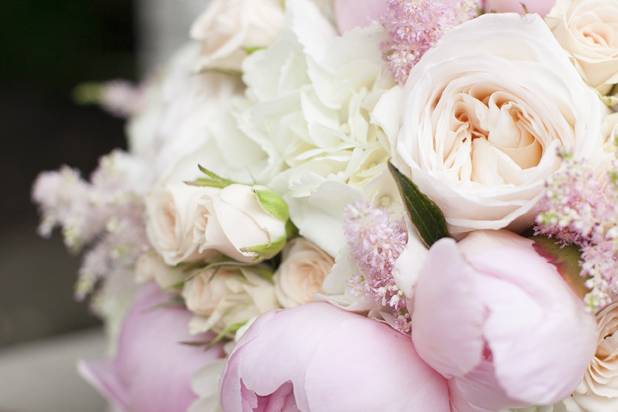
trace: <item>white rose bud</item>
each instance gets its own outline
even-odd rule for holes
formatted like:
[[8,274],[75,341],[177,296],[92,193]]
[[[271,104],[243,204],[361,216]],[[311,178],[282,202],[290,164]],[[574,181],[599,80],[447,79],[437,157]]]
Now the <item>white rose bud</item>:
[[207,210],[208,216],[203,227],[198,228],[198,233],[201,238],[200,252],[205,253],[211,250],[215,250],[237,261],[247,263],[256,262],[273,257],[281,251],[287,240],[286,228],[289,216],[287,206],[281,197],[268,189],[237,184],[232,184],[224,188],[213,192],[207,188],[204,195],[200,200],[200,205]]
[[192,334],[196,334],[211,330],[219,333],[223,332],[232,336],[241,326],[252,319],[278,307],[272,282],[268,278],[269,274],[265,268],[257,267],[219,266],[205,269],[197,273],[186,282],[182,295],[189,310],[196,315],[190,323],[190,330]]
[[213,0],[206,11],[196,20],[191,29],[191,36],[202,43],[202,51],[199,63],[199,68],[241,71],[242,62],[253,50],[269,46],[280,31],[284,21],[284,13],[281,0]]
[[283,260],[274,277],[276,295],[279,302],[285,309],[301,305],[313,301],[316,294],[322,290],[322,285],[326,276],[331,270],[334,264],[334,259],[316,245],[302,238],[298,238],[289,243],[283,253]]
[[546,20],[560,44],[570,55],[573,61],[588,84],[602,92],[607,92],[613,85],[618,83],[618,29],[618,2],[614,0],[558,0]]

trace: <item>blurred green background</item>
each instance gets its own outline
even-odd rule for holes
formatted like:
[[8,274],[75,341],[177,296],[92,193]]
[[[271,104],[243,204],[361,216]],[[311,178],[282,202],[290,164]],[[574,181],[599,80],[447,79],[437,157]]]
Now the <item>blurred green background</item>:
[[0,348],[21,342],[59,334],[95,325],[98,321],[88,313],[87,305],[73,301],[73,287],[80,259],[67,253],[57,235],[50,241],[39,238],[36,233],[38,221],[37,212],[30,199],[31,184],[41,170],[55,169],[64,164],[79,168],[86,175],[96,167],[98,157],[114,148],[125,146],[124,121],[109,116],[95,107],[78,106],[72,101],[71,92],[76,85],[85,81],[100,81],[117,78],[135,79],[137,75],[136,4],[129,0],[16,0],[2,3],[0,31],[0,133],[2,145],[0,149],[0,306]]

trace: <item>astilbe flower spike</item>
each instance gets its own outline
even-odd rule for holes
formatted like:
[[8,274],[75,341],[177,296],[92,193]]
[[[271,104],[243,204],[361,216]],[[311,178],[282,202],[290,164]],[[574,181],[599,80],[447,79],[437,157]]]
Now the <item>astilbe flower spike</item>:
[[408,240],[407,228],[403,219],[393,219],[385,209],[374,207],[369,202],[357,202],[346,207],[344,218],[344,233],[353,258],[361,272],[353,279],[354,285],[381,307],[380,311],[385,320],[395,328],[404,333],[410,333],[410,316],[407,309],[405,296],[396,283],[393,276],[393,269],[397,259],[406,247]]
[[383,16],[382,21],[389,38],[382,45],[383,55],[394,78],[398,83],[403,84],[407,79],[411,70],[428,50],[433,47],[446,31],[465,21],[478,16],[481,9],[481,0],[388,0],[387,13]]
[[618,300],[618,189],[616,177],[618,172],[618,165],[616,161],[609,167],[609,171],[597,172],[594,167],[580,160],[574,160],[566,156],[564,167],[546,182],[546,192],[540,203],[540,212],[536,219],[535,233],[553,238],[565,245],[577,245],[581,250],[581,275],[586,278],[586,286],[590,291],[584,298],[589,309],[594,312]]
[[142,198],[150,184],[146,165],[123,152],[114,152],[101,159],[99,166],[89,181],[83,180],[77,171],[67,167],[54,172],[45,172],[38,177],[33,189],[33,198],[40,208],[42,219],[39,231],[42,236],[50,236],[55,227],[61,227],[65,243],[73,252],[79,252],[89,247],[84,256],[76,289],[76,298],[83,299],[91,292],[99,279],[117,272],[126,272],[129,277],[138,257],[147,250],[148,244],[144,228],[144,210]]

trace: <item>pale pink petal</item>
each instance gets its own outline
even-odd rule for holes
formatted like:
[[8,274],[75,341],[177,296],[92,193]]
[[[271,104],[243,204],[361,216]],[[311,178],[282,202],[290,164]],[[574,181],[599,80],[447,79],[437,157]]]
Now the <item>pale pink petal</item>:
[[221,348],[217,346],[209,350],[184,344],[181,342],[207,341],[208,335],[192,336],[188,335],[188,323],[192,315],[182,308],[166,307],[160,306],[169,302],[170,297],[162,293],[156,285],[147,285],[139,292],[134,305],[124,321],[118,344],[117,354],[113,360],[100,362],[81,362],[79,371],[107,399],[121,409],[133,412],[185,412],[196,398],[191,388],[191,382],[194,372],[222,356]]
[[[450,411],[446,381],[428,367],[417,355],[408,337],[398,333],[385,325],[322,303],[317,303],[266,315],[259,319],[242,339],[230,358],[223,382],[222,403],[226,412],[247,412],[251,406],[265,401],[261,398],[273,394],[278,397],[292,385],[296,405],[292,406],[304,411],[336,412],[353,411],[400,411],[413,410]],[[284,401],[291,405],[290,399],[286,397]]]
[[597,331],[595,319],[585,311],[583,304],[573,293],[562,279],[557,270],[534,250],[532,241],[508,232],[476,232],[460,243],[460,248],[472,266],[486,277],[480,282],[482,299],[488,310],[488,316],[484,328],[484,335],[492,352],[498,380],[511,397],[535,404],[549,404],[568,396],[579,383],[590,360],[595,352]]
[[447,378],[463,376],[475,368],[481,360],[484,344],[482,333],[483,324],[486,315],[484,307],[477,294],[475,278],[477,275],[464,259],[453,239],[443,239],[433,246],[420,273],[415,292],[412,335],[415,347],[421,357],[431,366]]
[[526,405],[512,399],[505,393],[496,379],[493,365],[490,360],[483,360],[475,369],[463,377],[453,379],[449,385],[449,392],[451,396],[451,403],[454,412],[492,412],[503,410],[506,404],[512,407]]
[[526,11],[533,13],[538,13],[542,16],[544,16],[550,11],[556,0],[485,0],[485,10],[489,12],[514,12],[522,14]]
[[387,0],[335,0],[335,14],[338,28],[341,33],[344,33],[355,28],[365,26],[375,21],[379,21],[386,11],[387,5]]

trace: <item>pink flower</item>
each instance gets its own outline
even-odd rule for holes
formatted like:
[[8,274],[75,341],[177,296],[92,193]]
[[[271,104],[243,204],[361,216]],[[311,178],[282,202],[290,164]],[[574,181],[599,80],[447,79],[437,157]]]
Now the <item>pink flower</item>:
[[229,359],[222,383],[222,407],[227,412],[280,411],[288,412],[299,411],[339,412],[344,411],[421,411],[444,412],[450,411],[446,381],[424,364],[415,351],[409,338],[380,323],[352,313],[346,312],[324,303],[314,303],[279,312],[272,312],[261,317],[243,337]]
[[220,346],[205,351],[202,347],[191,346],[181,343],[205,340],[205,336],[188,336],[188,323],[191,317],[190,313],[182,309],[161,306],[169,301],[169,297],[161,293],[156,285],[148,285],[139,291],[134,305],[124,322],[117,347],[117,354],[113,360],[80,363],[80,373],[108,400],[122,410],[134,412],[185,412],[196,398],[191,388],[192,375],[205,365],[223,356]]
[[441,240],[431,248],[416,287],[413,317],[413,341],[420,356],[431,366],[448,379],[454,408],[459,412],[472,411],[494,411],[509,407],[550,404],[565,398],[578,386],[595,351],[597,335],[595,319],[585,311],[583,303],[572,293],[555,268],[535,252],[531,241],[508,232],[487,232],[473,232],[457,245],[452,239]]
[[526,10],[531,13],[537,13],[544,16],[550,11],[556,0],[485,0],[485,10],[488,12],[514,12],[524,14]]
[[382,15],[386,12],[387,6],[387,0],[335,0],[334,5],[337,24],[340,32],[344,33],[357,27],[362,27],[374,22],[379,22]]

